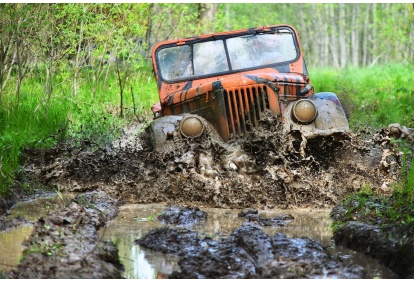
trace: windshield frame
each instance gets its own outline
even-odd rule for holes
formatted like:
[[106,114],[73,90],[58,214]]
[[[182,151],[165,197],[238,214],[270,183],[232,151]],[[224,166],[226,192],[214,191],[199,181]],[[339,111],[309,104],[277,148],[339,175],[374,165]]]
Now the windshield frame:
[[[193,38],[185,39],[180,42],[171,43],[159,46],[155,51],[155,61],[159,78],[166,83],[173,83],[213,77],[229,74],[244,72],[252,70],[266,68],[276,66],[287,65],[298,60],[301,55],[301,48],[300,50],[297,36],[294,30],[288,26],[280,26],[276,27],[273,27],[267,30],[261,30],[257,31],[252,29],[237,33],[220,35],[214,35],[204,38]],[[289,60],[278,62],[272,62],[268,64],[258,64],[260,65],[244,68],[240,68],[232,69],[231,60],[227,44],[227,40],[231,40],[235,38],[242,37],[257,36],[257,35],[281,33],[283,31],[288,32],[292,35],[293,45],[296,51],[296,56]],[[191,54],[191,58],[192,70],[194,74],[194,47],[196,44],[210,42],[219,42],[223,42],[227,64],[229,68],[223,71],[219,71],[205,74],[185,76],[176,78],[169,78],[162,74],[162,68],[159,55],[164,49],[175,48],[181,48],[184,46],[189,46]],[[181,62],[181,60],[176,60],[175,63]]]

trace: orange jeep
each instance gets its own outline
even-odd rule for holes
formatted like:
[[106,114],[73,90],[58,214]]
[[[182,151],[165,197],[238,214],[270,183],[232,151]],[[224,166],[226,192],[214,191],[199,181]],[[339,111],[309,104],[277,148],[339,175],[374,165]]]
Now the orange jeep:
[[335,94],[329,92],[315,93],[308,74],[297,31],[289,25],[270,26],[203,35],[195,37],[166,41],[156,44],[152,51],[152,61],[158,88],[160,101],[152,107],[154,118],[150,125],[154,148],[159,151],[168,148],[175,138],[192,138],[201,136],[206,131],[215,133],[216,137],[226,142],[245,136],[252,128],[257,126],[265,111],[269,111],[281,119],[284,132],[300,131],[305,139],[349,131],[348,122],[340,102]]

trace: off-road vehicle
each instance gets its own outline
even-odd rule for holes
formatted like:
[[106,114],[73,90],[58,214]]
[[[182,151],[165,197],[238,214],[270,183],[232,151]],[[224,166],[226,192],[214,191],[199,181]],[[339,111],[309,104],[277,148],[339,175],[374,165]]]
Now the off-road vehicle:
[[309,77],[297,30],[287,24],[270,26],[203,35],[195,37],[165,41],[155,45],[152,50],[152,61],[158,88],[160,101],[151,108],[155,118],[150,125],[154,148],[160,150],[169,149],[176,139],[187,139],[202,136],[207,130],[225,143],[243,137],[256,126],[266,111],[276,115],[283,124],[282,132],[286,133],[299,131],[305,139],[349,131],[348,121],[340,102],[335,94],[330,92],[315,93]]

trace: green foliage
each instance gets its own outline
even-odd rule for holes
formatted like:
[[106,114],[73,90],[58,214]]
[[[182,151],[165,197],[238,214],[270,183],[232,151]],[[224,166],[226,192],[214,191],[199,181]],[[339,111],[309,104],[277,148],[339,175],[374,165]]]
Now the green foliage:
[[[134,119],[147,120],[151,116],[150,107],[157,102],[158,96],[155,81],[147,67],[143,67],[136,73],[124,98],[125,118],[119,117],[119,91],[117,87],[115,74],[111,74],[108,79],[108,86],[105,93],[97,92],[98,99],[93,99],[93,94],[90,87],[81,88],[76,97],[71,95],[71,82],[61,77],[55,76],[56,93],[58,94],[52,97],[48,106],[44,105],[39,106],[42,94],[42,81],[36,76],[28,77],[27,84],[23,85],[21,103],[16,106],[15,97],[5,97],[3,105],[0,109],[0,164],[1,168],[0,181],[0,195],[7,193],[13,181],[16,171],[21,163],[22,151],[26,148],[45,148],[50,147],[67,138],[80,141],[86,139],[92,141],[99,146],[103,146],[109,143],[120,134],[122,126]],[[83,72],[79,77],[80,82],[88,80],[88,72]],[[132,94],[135,99],[133,104]]]
[[413,66],[400,64],[395,65],[377,66],[370,68],[356,68],[352,67],[342,70],[325,68],[321,69],[310,70],[310,76],[316,92],[327,91],[336,93],[340,99],[348,115],[351,128],[356,129],[359,127],[369,126],[373,128],[380,128],[385,127],[392,123],[399,123],[408,127],[414,127],[414,86],[412,83],[412,78]]
[[379,197],[367,187],[353,195],[348,196],[342,203],[345,211],[344,217],[339,221],[335,222],[333,226],[335,229],[348,221],[357,220],[372,224],[381,224],[396,223],[402,225],[414,223],[414,166],[412,166],[413,160],[408,164],[405,159],[403,162],[403,167],[399,181],[395,185],[394,191],[391,197]]

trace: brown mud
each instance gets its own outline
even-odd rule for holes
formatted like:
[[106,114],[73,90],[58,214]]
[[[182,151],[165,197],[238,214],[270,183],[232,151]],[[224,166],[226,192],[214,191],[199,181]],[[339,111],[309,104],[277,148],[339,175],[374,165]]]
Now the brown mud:
[[330,257],[319,243],[307,238],[289,238],[280,233],[270,236],[263,232],[260,227],[250,222],[245,222],[241,227],[234,230],[229,237],[214,241],[211,237],[199,237],[198,233],[187,229],[174,229],[166,227],[153,230],[135,242],[140,246],[160,252],[177,254],[180,258],[178,262],[180,270],[172,273],[168,278],[195,278],[199,279],[212,278],[236,279],[259,278],[280,278],[284,279],[297,278],[364,278],[364,270],[360,267],[346,264]]
[[82,146],[76,147],[70,144],[62,144],[52,149],[28,153],[28,158],[24,171],[38,182],[45,185],[58,187],[64,192],[85,192],[99,189],[119,201],[125,203],[164,203],[240,209],[253,207],[257,209],[273,208],[306,207],[326,208],[334,206],[348,195],[368,186],[381,194],[389,194],[391,190],[391,183],[397,179],[400,164],[400,153],[397,148],[391,144],[386,130],[380,131],[367,140],[355,134],[345,135],[336,140],[332,137],[318,138],[306,141],[297,132],[287,136],[278,135],[279,125],[276,118],[268,117],[260,121],[260,127],[252,132],[249,136],[236,143],[226,144],[217,142],[207,134],[195,140],[176,141],[175,149],[168,152],[156,152],[152,150],[148,132],[143,133],[127,146],[99,148],[93,151]]
[[122,265],[119,260],[117,248],[112,243],[99,241],[98,229],[104,226],[106,222],[114,218],[118,212],[117,202],[110,198],[104,192],[91,192],[78,195],[65,207],[43,217],[38,220],[30,237],[24,244],[26,248],[24,252],[24,257],[15,270],[11,271],[9,277],[15,279],[22,278],[26,279],[83,278],[94,278],[98,279],[107,278],[121,278]]
[[[390,129],[383,129],[372,135],[352,134],[324,137],[306,140],[298,132],[285,136],[278,135],[280,126],[274,117],[270,116],[260,120],[260,127],[252,131],[250,135],[234,143],[226,144],[215,141],[209,132],[193,140],[175,140],[177,146],[171,151],[157,152],[152,149],[148,131],[127,140],[120,139],[118,144],[98,147],[92,141],[84,140],[81,144],[63,143],[49,150],[27,151],[23,175],[34,184],[80,194],[69,206],[38,220],[27,246],[28,251],[17,269],[11,273],[10,278],[120,278],[120,266],[115,246],[100,242],[96,231],[116,214],[117,205],[124,203],[160,203],[198,207],[234,208],[241,209],[251,208],[260,209],[305,207],[332,208],[348,195],[368,186],[380,195],[389,195],[392,191],[392,183],[397,179],[401,165],[401,155],[396,144],[390,143]],[[243,216],[257,223],[236,229],[225,242],[206,243],[219,247],[217,254],[210,249],[197,250],[197,245],[193,247],[194,253],[182,255],[181,264],[182,272],[172,275],[178,278],[224,277],[229,278],[321,278],[325,276],[336,278],[361,278],[363,272],[356,267],[349,267],[328,257],[316,242],[265,235],[258,227],[270,219],[262,219],[254,213],[247,213]],[[292,257],[294,252],[284,258],[275,251],[278,240],[286,243],[285,252],[289,253],[290,244],[300,242],[299,247],[311,256],[301,263],[301,259]],[[234,255],[235,245],[244,239],[253,245],[246,245]],[[223,269],[228,259],[238,271],[232,273]],[[287,274],[279,271],[290,265],[293,273]],[[99,195],[98,202],[93,202],[97,197],[89,197],[88,192]],[[83,205],[78,200],[86,196],[89,200]],[[252,259],[256,254],[263,255],[264,260]],[[282,217],[279,223],[284,224],[288,217]],[[219,262],[221,270],[213,273]],[[318,256],[318,261],[312,256],[315,252]],[[248,274],[240,270],[251,270]],[[212,265],[200,264],[205,261]],[[254,244],[260,238],[260,244]],[[293,245],[297,251],[299,245]],[[238,262],[244,256],[244,262]],[[208,269],[198,270],[204,266]]]
[[[390,269],[400,278],[414,278],[414,222],[406,221],[391,221],[380,214],[387,215],[386,209],[378,197],[372,197],[364,202],[364,209],[353,209],[359,206],[359,199],[354,199],[349,202],[341,204],[332,209],[330,216],[337,223],[338,227],[333,234],[333,239],[337,245],[363,253],[378,260],[382,264]],[[411,207],[408,206],[404,208],[404,218],[414,217],[414,207],[411,203]],[[372,205],[378,209],[378,213],[365,213]],[[394,195],[387,200],[393,201]],[[347,211],[353,211],[351,214]]]
[[158,216],[158,220],[162,223],[166,224],[185,225],[191,225],[196,223],[205,221],[207,218],[207,212],[203,211],[196,207],[182,207],[173,205],[175,206],[170,206],[166,209]]
[[271,226],[275,227],[280,226],[285,226],[293,220],[294,218],[293,216],[288,214],[284,214],[278,215],[272,218],[267,218],[260,215],[256,209],[248,209],[244,211],[243,211],[238,214],[238,217],[241,217],[246,219],[247,221],[252,222],[258,225],[263,226]]

